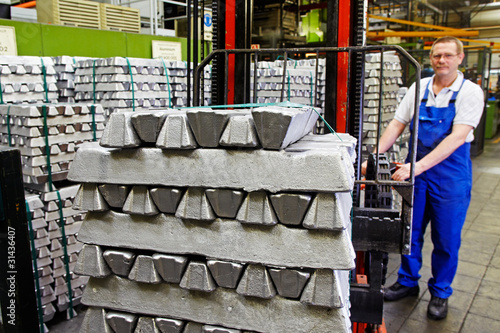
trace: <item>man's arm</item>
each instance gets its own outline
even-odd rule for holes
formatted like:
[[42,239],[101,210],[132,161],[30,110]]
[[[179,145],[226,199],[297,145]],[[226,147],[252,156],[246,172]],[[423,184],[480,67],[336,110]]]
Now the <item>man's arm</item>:
[[[378,151],[381,153],[385,152],[393,145],[404,130],[406,125],[395,119],[393,119],[389,124],[385,130],[381,138],[380,138]],[[366,174],[367,160],[362,165],[361,173],[364,175]],[[372,152],[376,154],[376,149]]]
[[[438,164],[447,158],[458,148],[464,143],[468,134],[473,128],[471,125],[457,124],[452,126],[452,132],[446,137],[443,140],[439,145],[423,158],[415,164],[415,177]],[[397,170],[392,177],[394,180],[401,181],[408,179],[410,176],[410,163],[407,163]]]

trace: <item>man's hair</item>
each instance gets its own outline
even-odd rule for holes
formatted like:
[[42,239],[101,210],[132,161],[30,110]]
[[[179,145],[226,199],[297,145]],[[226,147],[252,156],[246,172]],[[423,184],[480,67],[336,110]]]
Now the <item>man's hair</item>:
[[434,48],[435,45],[441,43],[455,43],[457,47],[458,54],[464,53],[463,52],[463,44],[460,40],[455,37],[449,36],[443,36],[445,37],[441,37],[434,41],[434,42],[431,49],[431,55],[433,54]]

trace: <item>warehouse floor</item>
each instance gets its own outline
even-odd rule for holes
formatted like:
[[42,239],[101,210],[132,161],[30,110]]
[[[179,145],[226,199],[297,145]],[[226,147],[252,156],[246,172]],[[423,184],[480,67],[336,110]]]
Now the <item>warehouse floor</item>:
[[[472,199],[463,233],[458,272],[453,284],[454,292],[449,301],[449,313],[447,319],[440,321],[429,321],[426,316],[427,305],[430,298],[426,283],[430,275],[430,258],[432,247],[429,234],[427,234],[424,249],[424,266],[421,272],[422,278],[420,284],[421,291],[419,297],[413,297],[394,302],[385,302],[384,318],[388,333],[439,332],[500,332],[500,322],[497,311],[500,307],[500,296],[498,282],[500,278],[500,207],[500,167],[499,163],[500,149],[500,134],[494,139],[485,141],[483,154],[473,159],[474,172]],[[49,323],[48,327],[51,333],[75,333],[79,331],[85,312],[85,307],[79,305],[77,317],[67,322],[61,314]],[[390,255],[387,285],[391,285],[396,279],[400,261],[398,255]]]

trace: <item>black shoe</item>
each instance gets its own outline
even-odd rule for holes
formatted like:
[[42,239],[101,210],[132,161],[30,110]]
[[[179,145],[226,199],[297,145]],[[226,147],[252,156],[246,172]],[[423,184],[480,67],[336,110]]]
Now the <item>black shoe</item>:
[[427,314],[428,318],[435,320],[440,320],[446,318],[448,311],[448,300],[447,298],[445,299],[434,296],[432,296],[428,306]]
[[397,282],[385,290],[384,295],[384,300],[389,301],[394,301],[410,296],[418,296],[419,294],[419,287],[418,285],[414,287],[409,287],[402,285],[398,282]]

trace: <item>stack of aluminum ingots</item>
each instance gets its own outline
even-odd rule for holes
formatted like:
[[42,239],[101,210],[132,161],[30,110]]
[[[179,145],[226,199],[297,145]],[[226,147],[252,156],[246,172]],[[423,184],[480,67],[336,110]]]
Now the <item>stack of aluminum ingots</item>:
[[[75,98],[77,102],[97,102],[103,105],[107,117],[112,113],[118,111],[143,111],[153,108],[180,107],[187,106],[187,63],[182,61],[170,61],[159,59],[149,59],[113,57],[78,61],[75,76]],[[206,84],[210,84],[210,68],[206,67],[205,72]],[[210,87],[205,87],[206,104],[210,102]]]
[[[57,311],[61,312],[69,309],[70,305],[69,298],[71,289],[71,306],[79,305],[88,277],[75,275],[72,272],[83,244],[77,241],[75,236],[81,226],[84,214],[80,211],[73,211],[72,206],[78,185],[62,187],[59,191],[63,206],[62,211],[65,218],[65,228],[66,244],[62,243],[62,234],[59,224],[59,199],[55,191],[42,193],[26,193],[26,198],[31,214],[31,221],[34,232],[34,246],[36,250],[36,265],[38,276],[39,295],[42,307],[44,323],[50,321]],[[70,274],[70,282],[66,279],[65,250]]]
[[[18,148],[21,152],[25,188],[31,192],[29,198],[36,197],[30,207],[33,214],[33,226],[35,230],[34,242],[37,253],[44,320],[50,320],[56,311],[64,311],[79,303],[87,279],[73,275],[72,269],[76,263],[77,256],[83,244],[76,241],[75,235],[79,231],[83,218],[83,212],[72,209],[74,198],[79,186],[65,183],[69,168],[75,156],[75,148],[80,142],[99,140],[104,129],[104,119],[103,110],[100,105],[74,104],[0,104],[0,140],[2,144]],[[63,234],[62,224],[65,230]]]
[[79,104],[5,104],[0,106],[0,143],[21,149],[23,169],[23,176],[25,184],[44,184],[48,182],[49,168],[49,160],[52,180],[57,181],[66,179],[67,173],[75,154],[75,145],[85,141],[90,141],[99,139],[104,128],[103,108],[99,105]]
[[0,104],[7,103],[38,103],[44,101],[57,102],[57,88],[56,84],[57,80],[56,73],[53,60],[49,57],[19,56],[0,56]]
[[79,332],[349,332],[349,270],[353,269],[355,255],[350,238],[351,193],[354,180],[355,139],[345,134],[311,135],[318,117],[314,108],[294,108],[271,106],[234,111],[193,108],[186,110],[112,113],[100,143],[84,143],[78,150],[68,178],[82,184],[75,200],[75,208],[88,210],[77,239],[85,243],[75,269],[75,273],[91,276],[82,300],[89,308]]
[[[304,59],[300,60],[288,60],[285,69],[283,60],[278,60],[270,62],[266,61],[258,62],[257,69],[257,103],[275,103],[280,101],[284,77],[284,89],[283,100],[298,104],[311,105],[314,103],[314,93],[318,84],[318,95],[317,102],[320,106],[324,101],[324,75],[325,59],[319,59],[318,68],[318,82],[316,82],[316,59]],[[253,77],[254,64],[252,64],[251,75],[251,97],[253,98]]]
[[[366,54],[365,63],[364,97],[363,106],[363,147],[365,151],[371,152],[376,143],[379,118],[380,91],[382,91],[382,101],[380,117],[381,128],[380,129],[380,135],[384,130],[392,119],[394,118],[395,112],[402,98],[400,88],[402,84],[402,69],[399,56],[393,51],[383,53],[383,82],[380,82],[381,52],[370,53]],[[404,161],[408,150],[409,132],[406,130],[402,136],[390,150],[391,160],[400,162]]]
[[[284,60],[266,61],[257,62],[257,103],[276,103],[281,101],[281,93],[283,85],[283,76],[285,80],[285,87],[283,91],[283,101],[305,105],[316,106],[321,116],[324,116],[326,76],[325,69],[325,59],[318,59],[318,64],[316,68],[316,59],[309,59],[293,60],[289,59],[286,64],[286,73],[284,66]],[[319,119],[314,132],[320,134],[324,134],[325,130],[324,123]],[[253,101],[253,92],[254,70],[255,66],[252,62],[250,84],[250,96]],[[316,100],[314,98],[315,91],[317,93]]]
[[52,57],[55,64],[55,68],[57,75],[58,100],[59,102],[74,103],[75,101],[75,77],[76,63],[79,61],[91,59],[92,58],[84,57],[57,56],[59,57]]

